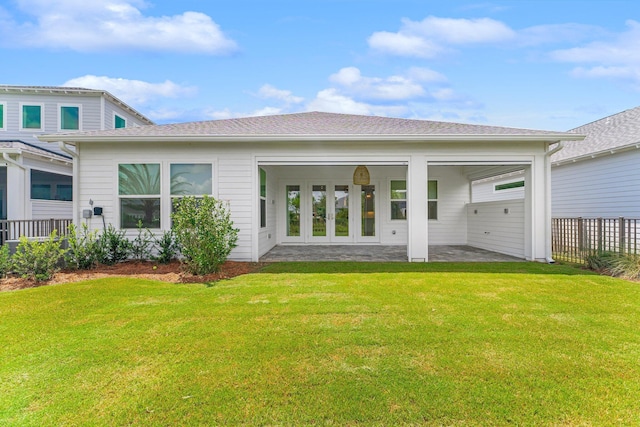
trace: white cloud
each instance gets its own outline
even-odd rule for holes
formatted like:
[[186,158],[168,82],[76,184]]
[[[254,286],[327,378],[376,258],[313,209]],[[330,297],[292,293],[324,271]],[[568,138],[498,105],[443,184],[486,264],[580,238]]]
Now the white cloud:
[[184,53],[227,54],[237,50],[237,45],[222,32],[219,26],[207,15],[197,12],[188,11],[179,15],[154,17],[144,15],[141,10],[147,4],[141,0],[17,0],[18,6],[24,13],[35,17],[33,22],[18,23],[14,22],[4,24],[0,34],[8,46],[61,48],[84,52],[130,50],[165,51]]
[[368,115],[372,114],[372,108],[368,104],[359,102],[341,94],[335,89],[330,88],[318,92],[317,97],[306,106],[309,111],[318,111],[339,113],[352,114]]
[[489,18],[469,19],[455,19],[430,16],[421,21],[414,21],[403,18],[400,30],[396,33],[383,31],[373,33],[368,40],[369,45],[372,49],[384,53],[412,57],[433,58],[450,50],[449,46],[496,43],[514,39],[516,36],[516,32],[503,23]]
[[161,83],[153,83],[137,80],[132,80],[121,78],[115,78],[104,76],[86,75],[66,81],[62,86],[69,87],[79,87],[91,89],[105,90],[125,102],[135,106],[146,105],[149,101],[161,98],[174,98],[184,96],[193,96],[197,91],[196,87],[184,86],[172,82],[168,80]]
[[585,64],[575,67],[571,74],[576,77],[585,78],[606,78],[632,84],[636,88],[640,88],[640,23],[633,20],[626,21],[628,30],[619,34],[607,41],[597,41],[581,46],[568,49],[562,49],[551,52],[550,57],[559,62],[566,62],[578,64]]
[[304,101],[304,98],[293,95],[291,91],[278,89],[270,84],[264,84],[259,90],[258,94],[261,98],[266,99],[275,99],[284,102],[288,104],[298,104]]

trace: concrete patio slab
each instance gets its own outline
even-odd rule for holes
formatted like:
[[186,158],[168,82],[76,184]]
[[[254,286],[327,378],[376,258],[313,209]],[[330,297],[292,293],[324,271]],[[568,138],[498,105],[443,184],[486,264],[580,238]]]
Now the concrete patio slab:
[[[263,262],[300,261],[348,261],[371,262],[407,262],[407,246],[363,245],[278,245],[259,259]],[[524,260],[518,258],[468,246],[437,245],[429,247],[429,262],[518,262]]]

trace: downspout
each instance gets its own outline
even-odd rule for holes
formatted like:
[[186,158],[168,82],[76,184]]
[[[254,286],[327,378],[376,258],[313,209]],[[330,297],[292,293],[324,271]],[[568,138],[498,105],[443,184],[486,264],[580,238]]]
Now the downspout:
[[18,167],[23,170],[26,170],[26,167],[13,159],[9,156],[9,153],[5,152],[3,152],[3,158],[6,162]]
[[556,261],[551,257],[552,249],[552,234],[551,225],[552,221],[551,206],[551,156],[564,148],[564,141],[558,141],[557,145],[552,149],[545,153],[545,207],[545,222],[548,226],[545,231],[545,244],[548,251],[548,255],[545,259],[547,263],[552,264]]

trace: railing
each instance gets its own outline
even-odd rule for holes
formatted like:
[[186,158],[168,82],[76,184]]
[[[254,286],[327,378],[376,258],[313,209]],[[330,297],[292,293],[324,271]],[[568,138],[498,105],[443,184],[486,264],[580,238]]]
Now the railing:
[[72,219],[48,219],[44,220],[0,220],[0,244],[4,244],[6,241],[17,240],[23,235],[30,238],[47,237],[53,230],[57,230],[58,236],[63,236],[67,234],[68,230],[68,226],[72,223]]
[[552,218],[552,247],[553,257],[558,260],[579,263],[583,263],[588,255],[605,252],[610,252],[622,254],[640,254],[640,219],[622,218]]

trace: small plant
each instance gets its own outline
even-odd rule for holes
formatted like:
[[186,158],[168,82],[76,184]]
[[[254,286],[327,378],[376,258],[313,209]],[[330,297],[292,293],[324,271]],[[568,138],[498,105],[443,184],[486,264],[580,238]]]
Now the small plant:
[[613,267],[619,257],[616,253],[612,252],[597,252],[589,255],[585,257],[585,261],[587,268],[595,271],[602,272],[609,272]]
[[131,251],[130,253],[132,258],[139,261],[145,261],[151,258],[151,254],[153,249],[153,245],[154,239],[153,235],[148,228],[143,228],[143,224],[141,220],[139,220],[137,226],[138,233],[136,237],[131,241]]
[[157,251],[157,255],[153,258],[160,263],[165,264],[169,263],[174,259],[175,259],[180,250],[179,246],[175,240],[175,236],[172,230],[168,230],[163,233],[159,238],[154,238]]
[[117,230],[110,223],[108,226],[99,237],[97,247],[98,262],[108,265],[112,265],[127,260],[131,252],[131,243],[125,236],[125,230]]
[[11,258],[8,246],[5,244],[0,247],[0,278],[4,278],[11,269]]
[[67,267],[78,270],[83,270],[93,268],[97,263],[99,252],[97,237],[97,231],[89,231],[87,224],[83,223],[80,230],[73,224],[69,225],[68,230],[68,234],[66,237],[68,244],[68,249],[65,255],[65,260]]
[[26,236],[21,236],[15,253],[11,258],[13,271],[24,278],[29,278],[38,281],[44,281],[49,280],[58,269],[66,250],[62,249],[60,242],[57,237],[57,232],[55,229],[45,241],[29,240]]
[[613,263],[612,267],[610,269],[611,274],[615,276],[619,276],[628,279],[640,279],[640,255],[634,254],[625,254],[617,257]]
[[188,196],[174,201],[173,228],[176,236],[176,240],[180,246],[187,271],[193,274],[202,275],[218,271],[220,267],[226,260],[232,249],[236,246],[239,230],[233,227],[233,223],[230,218],[230,213],[223,202],[207,195],[200,199],[192,196]]

